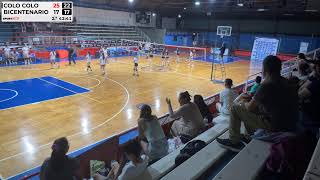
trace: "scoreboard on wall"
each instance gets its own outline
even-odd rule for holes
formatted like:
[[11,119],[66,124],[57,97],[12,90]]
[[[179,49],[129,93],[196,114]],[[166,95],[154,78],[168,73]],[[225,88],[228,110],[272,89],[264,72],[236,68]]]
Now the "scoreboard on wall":
[[27,1],[5,1],[1,3],[1,21],[4,22],[73,22],[73,1],[53,2],[46,2],[40,1],[42,2],[32,1],[33,2]]

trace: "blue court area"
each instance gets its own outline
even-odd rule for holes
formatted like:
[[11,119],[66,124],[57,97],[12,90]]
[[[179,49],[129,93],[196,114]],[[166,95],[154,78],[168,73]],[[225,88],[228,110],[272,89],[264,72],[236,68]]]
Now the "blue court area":
[[89,90],[84,88],[62,80],[49,76],[34,78],[28,79],[18,80],[0,83],[0,110],[6,109],[28,104],[37,103],[44,101],[60,98],[73,95],[89,92]]

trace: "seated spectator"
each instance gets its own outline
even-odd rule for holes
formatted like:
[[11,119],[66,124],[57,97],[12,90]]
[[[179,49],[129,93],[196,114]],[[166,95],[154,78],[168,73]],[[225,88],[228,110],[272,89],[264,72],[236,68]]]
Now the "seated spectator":
[[[141,155],[142,149],[138,141],[134,140],[130,140],[122,146],[124,153],[120,164],[114,160],[111,164],[112,169],[106,177],[99,174],[96,174],[94,177],[95,180],[140,180],[142,175],[143,175],[147,168],[149,159],[147,155]],[[128,161],[130,162],[126,163],[126,159],[130,160]]]
[[217,142],[223,147],[233,151],[238,152],[245,146],[240,141],[244,138],[240,133],[241,122],[243,122],[248,134],[253,134],[256,129],[262,129],[273,132],[282,131],[295,131],[298,118],[298,96],[294,86],[286,79],[281,76],[281,61],[278,57],[270,55],[263,60],[263,72],[264,80],[254,96],[250,102],[233,105],[231,109],[231,115],[229,127],[229,139],[222,139],[218,138]]
[[171,128],[171,132],[173,136],[177,136],[186,135],[193,138],[203,131],[205,127],[205,124],[200,111],[196,104],[192,103],[190,98],[190,94],[186,91],[179,94],[179,98],[178,100],[180,104],[180,108],[176,111],[174,112],[172,108],[171,101],[169,98],[166,98],[166,103],[167,101],[170,116],[169,117],[174,119],[181,118],[178,120],[174,121],[174,122]]
[[204,120],[206,121],[204,122],[211,123],[213,119],[213,117],[210,111],[209,112],[209,107],[207,105],[204,101],[202,96],[200,95],[195,95],[194,98],[194,102],[198,107]]
[[255,81],[254,85],[250,88],[249,94],[250,96],[254,96],[254,94],[255,94],[257,90],[260,86],[262,80],[261,76],[257,76],[255,80]]
[[298,78],[302,81],[304,82],[305,81],[308,79],[308,75],[310,74],[310,67],[308,63],[304,62],[305,63],[299,63],[298,68],[299,75]]
[[60,179],[69,180],[76,179],[77,175],[77,172],[79,168],[79,163],[76,159],[69,157],[66,155],[69,149],[69,145],[68,141],[65,137],[61,137],[63,138],[56,139],[53,144],[51,148],[52,148],[52,152],[51,157],[47,158],[44,162],[41,167],[40,174],[40,179],[43,180],[55,180]]
[[304,119],[310,120],[313,121],[319,120],[320,115],[320,111],[318,109],[320,106],[320,61],[314,61],[315,66],[314,67],[314,71],[313,75],[309,77],[309,78],[300,88],[298,94],[299,92],[299,98],[303,101],[302,106],[302,110],[304,115]]
[[300,60],[306,60],[306,57],[304,53],[300,53],[297,55],[297,59]]
[[220,93],[220,102],[216,103],[216,107],[217,111],[225,115],[229,115],[230,114],[230,110],[234,100],[237,98],[238,94],[235,90],[232,89],[233,83],[234,82],[230,79],[225,79],[225,89],[221,92]]
[[138,123],[139,137],[141,140],[140,142],[144,152],[148,155],[150,163],[153,163],[168,154],[168,143],[162,128],[156,116],[152,115],[152,111],[150,106],[148,105],[143,105],[141,108],[140,114],[140,118],[138,119]]

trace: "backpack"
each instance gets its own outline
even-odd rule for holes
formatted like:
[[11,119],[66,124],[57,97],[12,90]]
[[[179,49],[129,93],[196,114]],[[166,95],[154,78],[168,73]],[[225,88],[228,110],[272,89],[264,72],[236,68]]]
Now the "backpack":
[[192,156],[206,146],[206,143],[204,141],[198,140],[194,140],[186,144],[184,148],[180,150],[180,154],[175,158],[175,165],[177,166],[181,164]]

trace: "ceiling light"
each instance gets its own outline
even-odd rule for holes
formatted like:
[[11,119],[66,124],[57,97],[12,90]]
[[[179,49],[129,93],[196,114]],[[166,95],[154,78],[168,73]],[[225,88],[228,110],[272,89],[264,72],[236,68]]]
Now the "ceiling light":
[[183,17],[179,14],[178,17],[179,18]]
[[128,0],[129,3],[133,3],[134,0]]
[[200,1],[196,1],[195,4],[197,6],[201,5],[200,4]]
[[307,12],[318,12],[318,10],[312,9],[307,9],[303,11]]
[[238,3],[237,6],[242,7],[245,5],[242,3]]
[[294,14],[286,13],[287,14],[282,14],[285,16],[294,16]]
[[184,10],[188,9],[186,8],[185,6]]
[[152,13],[153,18],[155,15],[156,17],[156,13]]
[[269,10],[267,9],[259,8],[261,9],[257,9],[257,11],[261,12]]

